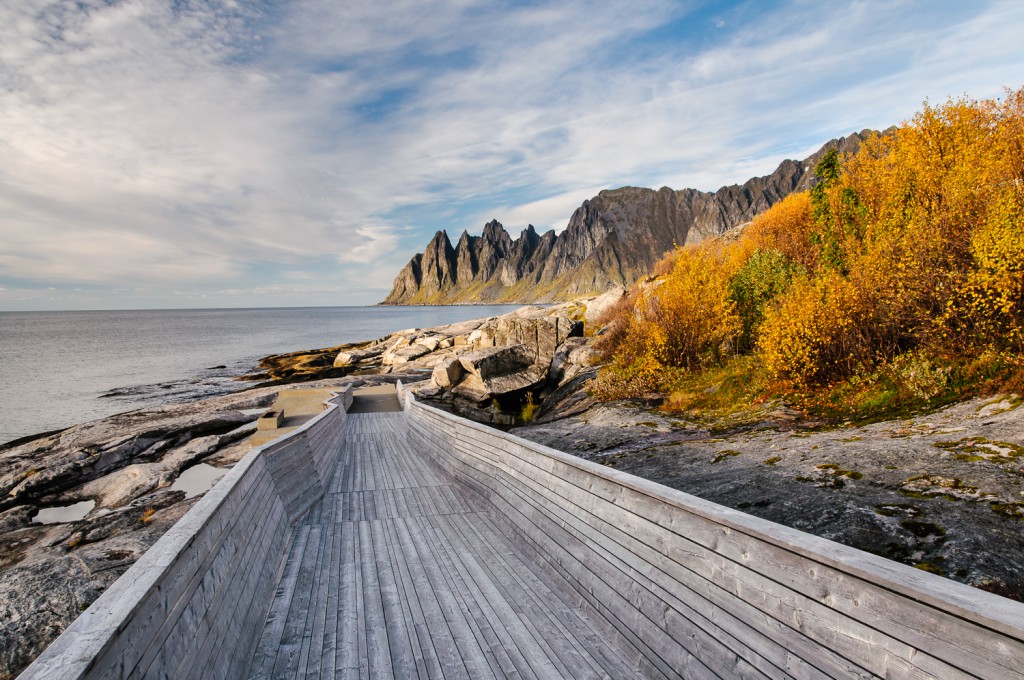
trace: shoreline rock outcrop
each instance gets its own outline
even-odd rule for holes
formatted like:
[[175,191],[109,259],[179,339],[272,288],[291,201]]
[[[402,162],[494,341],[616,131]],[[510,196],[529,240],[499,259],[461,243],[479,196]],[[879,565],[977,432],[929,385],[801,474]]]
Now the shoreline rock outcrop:
[[603,309],[623,295],[618,289],[605,295],[550,307],[527,306],[504,315],[426,329],[407,329],[363,345],[347,347],[336,355],[334,366],[348,369],[355,375],[401,371],[430,378],[415,386],[417,392],[469,418],[485,423],[508,426],[518,422],[524,403],[537,403],[577,374],[582,367],[576,360],[593,362],[594,355],[583,350],[590,340],[583,337],[584,319],[590,305]]

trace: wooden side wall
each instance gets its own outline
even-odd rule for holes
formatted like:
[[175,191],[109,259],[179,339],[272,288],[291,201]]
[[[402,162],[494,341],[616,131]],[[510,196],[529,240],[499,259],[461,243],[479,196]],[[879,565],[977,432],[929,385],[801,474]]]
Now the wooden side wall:
[[325,492],[331,467],[340,451],[351,387],[330,400],[327,410],[297,430],[246,455],[239,463],[27,668],[19,678],[30,680],[169,678],[173,680],[238,678],[247,669],[275,592],[291,528]]
[[562,584],[565,597],[601,616],[609,641],[621,646],[651,678],[724,678],[1019,678],[1024,677],[1024,605],[903,565],[773,523],[523,440],[422,404],[402,393],[411,439],[459,480],[493,505],[491,514],[544,571]]

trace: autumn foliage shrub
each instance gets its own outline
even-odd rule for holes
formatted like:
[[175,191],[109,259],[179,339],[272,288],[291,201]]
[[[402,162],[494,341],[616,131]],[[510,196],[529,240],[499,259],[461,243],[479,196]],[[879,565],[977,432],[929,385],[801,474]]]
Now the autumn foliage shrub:
[[726,252],[715,243],[681,249],[677,254],[673,268],[659,285],[649,287],[637,300],[626,333],[628,339],[620,348],[620,355],[626,362],[635,363],[641,360],[660,366],[673,366],[694,369],[714,362],[723,350],[723,344],[734,338],[740,327],[735,303],[730,296],[729,285],[732,271],[725,260]]
[[975,342],[985,343],[1024,354],[1024,226],[1024,204],[1020,191],[1008,188],[997,197],[995,204],[988,212],[984,224],[971,235],[970,246],[975,265],[966,278],[956,300],[949,305],[950,318],[946,325],[956,325],[961,332],[969,334]]
[[818,256],[817,249],[812,240],[813,235],[812,206],[809,192],[799,192],[788,196],[766,212],[755,218],[743,234],[743,240],[749,241],[755,250],[774,250],[779,252],[787,261],[808,271],[816,269]]
[[791,261],[780,251],[776,249],[758,250],[751,254],[729,282],[730,296],[735,303],[741,326],[737,344],[738,350],[746,350],[752,347],[768,306],[783,293],[788,290],[795,276],[802,274],[806,271],[802,266]]
[[1024,352],[1024,92],[1024,88],[997,100],[954,99],[936,107],[929,104],[904,124],[865,141],[857,153],[845,159],[834,151],[824,154],[815,169],[816,183],[811,191],[791,195],[754,220],[739,239],[678,249],[663,261],[661,282],[638,295],[616,342],[615,364],[621,375],[654,376],[660,368],[702,369],[738,352],[752,355],[766,375],[793,385],[814,386],[887,371],[923,400],[945,384],[936,368],[959,360],[966,366],[991,352],[1010,357],[1001,365],[1014,365]]

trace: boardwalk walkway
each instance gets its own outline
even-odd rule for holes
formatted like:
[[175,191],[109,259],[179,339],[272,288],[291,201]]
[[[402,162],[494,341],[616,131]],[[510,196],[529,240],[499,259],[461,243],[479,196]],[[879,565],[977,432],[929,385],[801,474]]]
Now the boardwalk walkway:
[[344,448],[328,492],[294,531],[287,562],[248,676],[252,678],[466,678],[639,677],[631,664],[624,660],[586,618],[586,614],[566,604],[524,555],[499,532],[475,500],[409,446],[400,418],[382,399],[360,404],[358,396],[350,415]]

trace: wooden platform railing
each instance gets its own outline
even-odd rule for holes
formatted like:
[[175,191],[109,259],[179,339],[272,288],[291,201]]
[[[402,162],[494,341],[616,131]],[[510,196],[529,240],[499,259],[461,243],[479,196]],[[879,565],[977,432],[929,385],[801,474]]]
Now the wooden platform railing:
[[324,494],[343,435],[346,410],[353,400],[350,386],[328,401],[325,412],[282,438],[251,451],[170,530],[75,621],[19,677],[26,680],[161,678],[237,678],[246,672],[276,589],[292,525]]
[[921,678],[1024,678],[1024,604],[1000,597],[706,501],[471,422],[418,402],[399,386],[411,437],[424,452],[491,504],[494,519],[579,605],[598,613],[611,643],[621,646],[650,677],[722,678],[743,677],[793,678],[852,677]]

